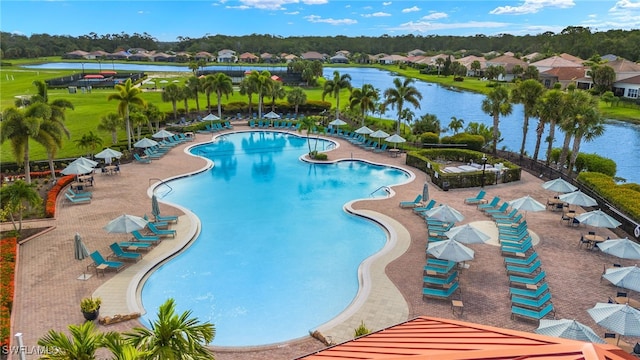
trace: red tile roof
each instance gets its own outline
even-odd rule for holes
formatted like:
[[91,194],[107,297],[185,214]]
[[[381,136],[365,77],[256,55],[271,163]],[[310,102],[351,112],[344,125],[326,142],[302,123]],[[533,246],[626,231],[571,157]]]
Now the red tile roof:
[[594,344],[518,331],[453,320],[425,316],[414,319],[320,351],[300,358],[298,360],[352,360],[356,359],[397,360],[436,360],[445,359],[449,360],[462,359],[470,360],[479,359],[554,359],[558,360],[571,359],[608,359],[613,360],[636,359],[616,346],[605,344]]

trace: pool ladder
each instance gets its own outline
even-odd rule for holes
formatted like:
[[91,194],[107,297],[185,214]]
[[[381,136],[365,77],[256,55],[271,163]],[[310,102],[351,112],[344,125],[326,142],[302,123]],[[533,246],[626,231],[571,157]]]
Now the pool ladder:
[[157,187],[156,185],[156,189],[161,185],[163,185],[167,187],[168,189],[168,191],[162,193],[162,196],[159,196],[162,198],[167,195],[171,192],[173,191],[172,187],[167,183],[161,179],[157,178],[149,178],[149,186],[151,186],[152,181],[157,181],[160,183]]
[[381,190],[384,190],[386,192],[387,196],[387,197],[391,195],[391,189],[387,186],[382,186],[370,193],[371,198],[377,192]]

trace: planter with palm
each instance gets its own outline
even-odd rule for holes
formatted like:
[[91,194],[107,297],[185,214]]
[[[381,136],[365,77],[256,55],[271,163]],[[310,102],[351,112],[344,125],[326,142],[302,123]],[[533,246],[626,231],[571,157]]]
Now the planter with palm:
[[88,321],[92,321],[98,318],[99,314],[99,311],[101,303],[101,298],[87,297],[89,298],[83,298],[80,303],[81,311],[84,317]]

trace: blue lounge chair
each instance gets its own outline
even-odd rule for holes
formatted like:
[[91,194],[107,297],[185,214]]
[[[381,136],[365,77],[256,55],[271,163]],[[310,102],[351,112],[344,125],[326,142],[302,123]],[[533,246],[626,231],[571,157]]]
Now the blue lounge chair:
[[506,214],[506,212],[509,206],[509,204],[505,202],[500,207],[496,208],[487,208],[483,209],[484,213],[489,215],[494,214]]
[[515,217],[511,218],[505,218],[497,217],[499,218],[494,217],[494,220],[498,226],[503,226],[507,225],[518,224],[522,220],[523,216],[522,214],[517,214]]
[[541,270],[541,264],[540,260],[536,260],[532,265],[526,267],[522,267],[513,265],[509,265],[506,267],[508,275],[509,274],[514,274],[524,276],[531,276]]
[[551,301],[551,292],[547,292],[538,299],[515,296],[512,296],[511,300],[512,304],[520,307],[529,308],[535,310],[541,310],[547,303]]
[[517,276],[513,275],[509,276],[510,286],[517,285],[522,287],[526,287],[526,285],[537,285],[542,281],[545,279],[546,275],[545,271],[541,271],[535,278]]
[[527,259],[506,257],[504,260],[505,265],[514,265],[527,266],[531,264],[537,259],[538,259],[538,255],[537,252],[533,252]]
[[88,191],[82,192],[77,192],[70,188],[68,188],[67,191],[72,197],[79,198],[85,197],[92,198],[92,192]]
[[426,276],[435,276],[432,274],[441,274],[439,275],[447,274],[455,267],[457,263],[453,262],[449,262],[445,265],[431,263],[430,264],[429,259],[423,269],[423,274]]
[[113,256],[120,259],[127,260],[133,260],[137,261],[141,259],[141,254],[137,253],[129,252],[124,251],[120,246],[118,243],[115,242],[110,245],[110,249],[112,250],[113,254],[108,257]]
[[158,228],[162,229],[166,229],[169,225],[169,223],[165,221],[152,221],[148,218],[147,214],[144,214],[143,219],[150,223],[152,223]]
[[498,204],[500,202],[500,198],[496,196],[496,197],[493,198],[492,201],[487,204],[480,204],[476,207],[480,210],[489,209],[495,208]]
[[163,216],[159,214],[153,214],[156,221],[166,222],[170,222],[177,223],[178,221],[178,216]]
[[388,145],[386,143],[384,144],[379,148],[375,149],[374,148],[374,152],[379,153],[385,152],[387,149]]
[[447,277],[425,276],[423,278],[423,286],[429,288],[433,288],[433,286],[437,286],[441,287],[443,286],[452,284],[458,277],[458,271],[452,271]]
[[151,163],[152,160],[148,158],[142,158],[136,153],[133,154],[133,155],[136,162],[143,163],[143,164],[147,164]]
[[153,243],[144,242],[140,242],[136,241],[137,242],[119,242],[118,245],[122,248],[128,248],[135,247],[137,251],[137,249],[144,250],[148,250],[152,247]]
[[502,213],[491,213],[491,215],[494,220],[499,219],[513,219],[518,213],[518,209],[513,209],[508,213],[506,214]]
[[137,230],[135,230],[131,232],[133,236],[136,241],[145,242],[152,242],[152,243],[156,242],[156,243],[160,241],[160,237],[156,236],[151,236],[143,235]]
[[423,288],[423,298],[430,298],[447,299],[451,297],[455,291],[459,289],[459,284],[457,281],[452,284],[452,286],[447,289],[439,289],[427,288]]
[[525,297],[537,299],[541,296],[545,294],[549,289],[548,283],[545,282],[535,290],[516,288],[510,288],[510,296],[516,296]]
[[399,206],[402,208],[413,208],[419,206],[421,203],[422,198],[422,194],[418,194],[416,198],[412,201],[404,201],[400,202]]
[[98,270],[97,268],[101,266],[102,265],[107,267],[103,270],[109,269],[113,269],[117,271],[116,272],[123,268],[124,267],[124,263],[117,261],[108,261],[98,252],[100,251],[94,251],[94,252],[90,254],[90,256],[94,262],[95,263],[88,266],[92,266],[96,267],[96,273]]
[[484,190],[480,190],[478,194],[474,197],[470,198],[466,198],[464,201],[465,204],[473,204],[475,205],[483,203],[486,201],[484,198],[486,194],[486,191]]
[[525,318],[525,319],[538,321],[546,316],[551,313],[553,313],[553,318],[555,318],[555,311],[553,305],[553,303],[549,303],[546,307],[539,311],[531,310],[516,306],[512,306],[512,318],[517,317]]
[[176,235],[176,230],[168,230],[158,229],[155,225],[154,223],[147,223],[148,228],[154,235],[162,237],[163,236],[172,236],[174,239]]
[[413,208],[414,213],[418,214],[422,216],[423,216],[426,211],[430,210],[436,205],[436,201],[433,199],[432,198],[426,206],[417,207]]
[[88,197],[84,198],[76,198],[71,196],[67,193],[65,193],[65,198],[66,196],[67,200],[73,204],[86,204],[91,203],[91,198]]

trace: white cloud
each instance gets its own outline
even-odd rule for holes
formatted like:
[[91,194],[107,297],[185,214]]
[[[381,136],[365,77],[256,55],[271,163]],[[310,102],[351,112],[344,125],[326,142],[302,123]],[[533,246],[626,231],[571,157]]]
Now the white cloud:
[[612,9],[609,10],[612,11],[623,9],[640,9],[640,1],[635,2],[631,0],[618,0]]
[[370,10],[373,8],[370,6],[366,6],[362,9],[366,10]]
[[390,29],[393,30],[412,32],[422,32],[453,29],[470,28],[497,28],[510,26],[510,23],[494,22],[480,22],[474,21],[463,23],[433,23],[424,21],[412,22],[404,23],[397,27]]
[[[302,3],[306,5],[317,5],[324,4],[328,3],[328,0],[238,0],[243,5],[237,6],[229,6],[226,8],[242,9],[253,8],[263,10],[285,10],[285,5],[290,4],[295,4]],[[222,3],[226,2],[226,0],[221,0]]]
[[435,12],[433,11],[426,15],[421,18],[423,20],[435,20],[445,18],[449,17],[448,16],[446,13],[440,12]]
[[234,9],[245,10],[250,9],[250,7],[246,5],[241,5],[237,6],[225,6],[226,9]]
[[306,19],[310,22],[315,23],[326,23],[332,25],[352,25],[357,23],[357,20],[351,19],[340,19],[326,18],[326,19],[316,15],[311,15],[304,17]]
[[406,8],[402,10],[402,13],[407,13],[420,11],[421,9],[416,6],[414,6],[410,8]]
[[548,7],[559,8],[570,8],[576,5],[573,0],[526,0],[519,6],[501,6],[496,8],[489,12],[490,14],[499,15],[521,15],[525,14],[536,13]]
[[384,6],[388,6],[392,4],[392,2],[383,2],[382,5]]
[[292,11],[294,12],[286,12],[283,14],[290,15],[297,15],[301,12],[297,11]]
[[361,16],[366,18],[373,17],[386,17],[391,16],[391,14],[383,12],[375,12],[377,13],[367,14],[362,14]]

